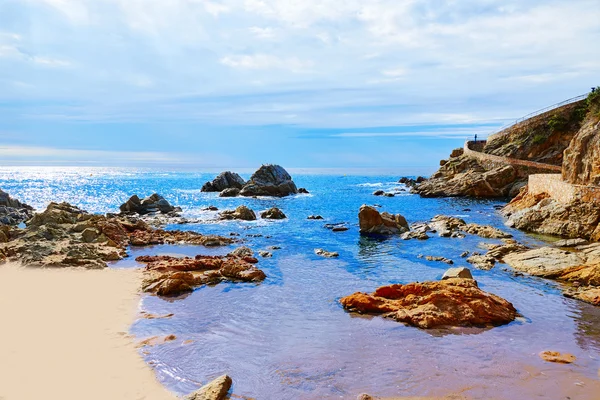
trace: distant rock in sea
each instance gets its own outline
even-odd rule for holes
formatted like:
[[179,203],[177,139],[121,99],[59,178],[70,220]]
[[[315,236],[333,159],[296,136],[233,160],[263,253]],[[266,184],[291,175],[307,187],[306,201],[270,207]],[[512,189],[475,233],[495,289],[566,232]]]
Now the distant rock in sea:
[[226,171],[221,173],[211,182],[206,182],[203,186],[201,190],[203,192],[222,192],[227,189],[236,189],[241,190],[246,183],[242,177],[236,173],[230,171]]
[[241,190],[240,195],[249,197],[256,196],[269,196],[284,197],[289,195],[298,193],[298,190],[289,173],[282,167],[278,165],[267,164],[260,167],[251,177]]
[[160,212],[164,214],[179,210],[173,206],[163,197],[156,193],[152,194],[152,195],[141,200],[137,195],[134,195],[119,207],[122,214],[129,214],[136,213],[140,215],[143,215]]

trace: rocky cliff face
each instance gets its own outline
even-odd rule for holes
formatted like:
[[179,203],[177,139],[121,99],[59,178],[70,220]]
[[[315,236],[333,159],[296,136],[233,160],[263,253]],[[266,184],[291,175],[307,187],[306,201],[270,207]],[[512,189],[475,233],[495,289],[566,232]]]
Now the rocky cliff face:
[[596,109],[600,109],[600,95],[598,95],[598,105],[592,99],[588,116],[578,133],[577,133],[564,153],[563,173],[563,179],[568,182],[575,184],[586,185],[600,185],[600,112]]
[[[485,153],[497,156],[519,159],[560,166],[563,160],[563,152],[569,145],[580,128],[587,109],[585,101],[579,101],[526,120],[491,137],[482,150]],[[415,187],[412,191],[426,197],[462,196],[494,198],[515,197],[525,185],[529,174],[539,172],[526,167],[506,165],[494,165],[477,160],[465,155],[455,149],[448,160],[442,160],[440,169],[427,181]]]
[[[508,218],[507,224],[526,231],[571,238],[582,238],[594,241],[600,241],[600,196],[592,195],[586,191],[576,191],[576,195],[570,202],[562,202],[547,193],[532,194],[526,188],[504,208],[503,212]],[[586,109],[587,113],[579,131],[574,136],[569,146],[564,152],[564,159],[562,172],[563,178],[566,182],[579,185],[600,185],[600,92],[590,94],[586,103]]]

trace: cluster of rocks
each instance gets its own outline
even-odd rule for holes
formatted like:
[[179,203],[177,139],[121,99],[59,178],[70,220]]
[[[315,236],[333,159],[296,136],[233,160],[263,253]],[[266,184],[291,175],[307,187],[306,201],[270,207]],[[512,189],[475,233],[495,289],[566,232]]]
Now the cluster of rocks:
[[17,225],[30,219],[33,214],[34,208],[13,198],[7,193],[0,189],[0,225]]
[[260,167],[251,177],[246,183],[238,174],[228,171],[224,172],[218,175],[212,182],[208,182],[204,184],[201,190],[204,192],[220,192],[220,197],[234,197],[239,195],[248,197],[259,196],[267,196],[284,197],[292,194],[303,193],[309,193],[305,188],[298,189],[287,171],[282,167],[278,165],[267,164]]
[[167,231],[152,228],[139,218],[125,215],[115,216],[93,215],[67,203],[50,203],[45,211],[34,215],[28,222],[25,228],[2,228],[0,237],[0,260],[7,259],[21,262],[26,265],[48,267],[76,266],[88,268],[106,268],[106,262],[119,260],[127,256],[126,249],[128,245],[143,246],[170,243],[185,243],[209,246],[221,246],[233,243],[233,239],[214,236],[206,236],[194,232],[178,231]]
[[186,257],[158,256],[142,256],[135,259],[139,262],[146,263],[145,278],[142,287],[143,291],[163,296],[175,296],[192,291],[195,287],[227,281],[259,282],[264,280],[266,276],[263,271],[254,266],[259,261],[251,255],[240,256],[232,254],[225,256],[208,256],[198,255],[194,258]]
[[375,314],[414,326],[425,329],[456,326],[478,326],[501,325],[513,321],[517,315],[517,311],[511,303],[493,294],[482,291],[473,279],[456,277],[448,277],[441,281],[390,285],[381,287],[371,294],[357,292],[340,300],[343,307],[351,312]]
[[[222,211],[219,215],[219,219],[224,220],[235,220],[253,221],[257,219],[255,212],[246,206],[242,205],[233,210],[228,210]],[[281,210],[276,207],[272,207],[272,208],[265,211],[260,214],[261,218],[266,219],[270,219],[277,220],[286,219],[287,217]]]
[[324,250],[319,248],[314,250],[315,254],[326,258],[335,258],[339,257],[339,253],[337,252],[332,252]]
[[141,200],[137,195],[131,196],[127,201],[120,206],[120,210],[121,214],[134,214],[143,215],[161,213],[165,214],[177,212],[181,212],[181,208],[172,206],[165,198],[158,194],[156,193]]
[[409,230],[408,224],[405,218],[399,214],[392,214],[385,212],[381,213],[373,207],[366,205],[362,205],[358,213],[360,233],[388,235],[402,233]]

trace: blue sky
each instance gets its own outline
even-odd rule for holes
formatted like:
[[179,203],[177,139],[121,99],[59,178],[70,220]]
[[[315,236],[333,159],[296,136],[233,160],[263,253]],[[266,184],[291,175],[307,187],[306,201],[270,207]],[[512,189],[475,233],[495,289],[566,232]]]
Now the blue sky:
[[1,0],[0,5],[0,165],[103,165],[199,168],[246,168],[270,161],[289,167],[329,168],[432,167],[474,132],[481,136],[524,114],[585,92],[600,83],[600,8],[597,0],[552,1],[480,0],[443,1],[362,0]]

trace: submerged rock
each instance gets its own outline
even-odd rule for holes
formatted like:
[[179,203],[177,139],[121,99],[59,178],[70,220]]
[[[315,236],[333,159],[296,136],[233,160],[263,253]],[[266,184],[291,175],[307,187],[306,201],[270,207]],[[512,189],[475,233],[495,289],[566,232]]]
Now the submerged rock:
[[554,351],[545,351],[540,353],[540,357],[545,361],[550,362],[566,364],[570,364],[576,360],[576,358],[574,355],[567,353],[562,353]]
[[443,262],[451,265],[454,264],[453,260],[444,257],[438,256],[427,256],[424,258],[428,261],[430,261]]
[[225,189],[219,193],[219,197],[235,197],[239,196],[240,192],[240,189],[236,188],[228,188],[226,189]]
[[385,212],[381,213],[374,208],[363,204],[360,209],[358,214],[360,230],[361,233],[385,234],[386,235],[402,233],[409,230],[408,224],[405,218],[399,214],[393,215]]
[[221,173],[211,182],[206,182],[203,186],[201,190],[203,192],[222,192],[227,189],[236,189],[241,190],[246,182],[237,173],[226,171]]
[[227,375],[222,375],[201,388],[195,392],[191,394],[184,397],[184,400],[224,400],[231,387],[232,383],[232,379]]
[[311,215],[306,218],[309,220],[323,220],[323,217],[320,215]]
[[328,258],[334,258],[339,257],[339,253],[337,252],[330,252],[323,249],[315,249],[314,251],[316,255],[317,255]]
[[276,207],[272,207],[272,208],[268,210],[261,213],[261,218],[266,219],[274,219],[278,220],[282,219],[286,219],[287,217],[281,210]]
[[297,188],[288,172],[282,167],[278,165],[267,164],[260,167],[251,177],[241,190],[240,195],[245,196],[271,196],[282,197],[297,193],[298,192]]
[[368,294],[359,292],[341,299],[341,303],[346,310],[355,312],[377,314],[424,329],[452,326],[474,326],[501,325],[513,321],[517,315],[517,311],[511,303],[497,296],[480,290],[473,279],[464,279],[452,278],[437,282],[410,283],[405,285],[397,284],[378,288],[374,293]]

